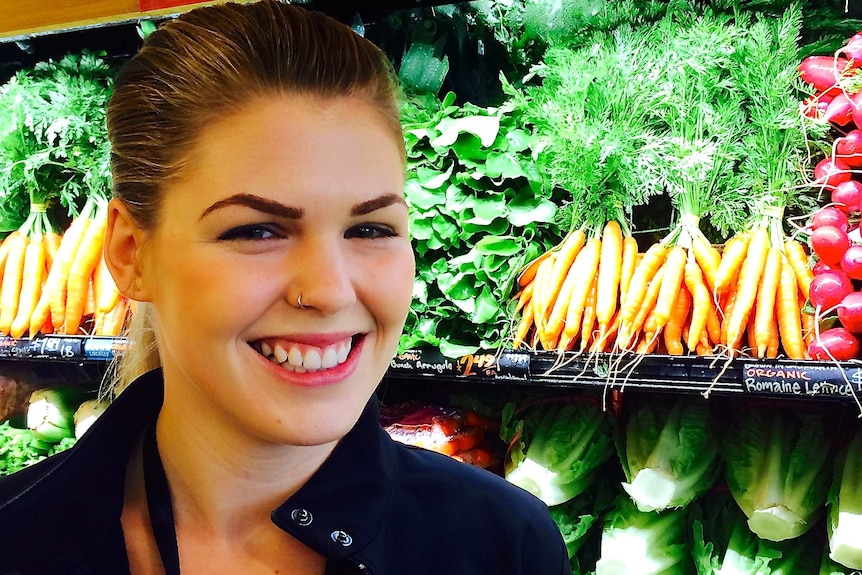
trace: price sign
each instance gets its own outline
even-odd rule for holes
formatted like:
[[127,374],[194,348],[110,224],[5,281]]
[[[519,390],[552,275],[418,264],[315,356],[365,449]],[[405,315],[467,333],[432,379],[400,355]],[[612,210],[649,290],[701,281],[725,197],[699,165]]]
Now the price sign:
[[457,363],[460,375],[467,377],[475,376],[492,377],[496,377],[497,373],[497,365],[496,356],[492,353],[485,353],[483,354],[473,354],[462,356]]
[[501,379],[514,379],[525,380],[529,379],[530,373],[530,355],[526,353],[509,351],[501,353],[497,361],[497,377]]
[[743,364],[743,388],[746,393],[757,395],[775,395],[833,397],[852,397],[862,395],[862,367],[841,367],[825,362],[821,365],[816,364],[794,365],[758,362]]
[[60,360],[73,361],[81,358],[81,343],[80,338],[48,337],[32,339],[25,339],[3,338],[0,342],[0,357],[5,358],[45,360]]
[[129,346],[128,342],[123,338],[104,338],[95,337],[84,340],[83,349],[84,357],[89,360],[106,361],[110,361],[119,353],[126,350]]

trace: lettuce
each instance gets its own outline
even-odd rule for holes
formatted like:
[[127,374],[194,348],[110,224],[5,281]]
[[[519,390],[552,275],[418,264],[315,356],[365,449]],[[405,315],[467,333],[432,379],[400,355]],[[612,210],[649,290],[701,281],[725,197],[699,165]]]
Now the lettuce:
[[852,569],[862,569],[862,427],[856,433],[846,450],[836,461],[833,484],[829,494],[828,531],[829,537],[830,559]]
[[658,511],[675,507],[684,507],[711,487],[719,472],[719,428],[704,398],[690,396],[680,396],[673,404],[662,398],[643,398],[632,413],[627,424],[623,466],[628,480],[623,487],[641,511]]
[[830,456],[831,438],[823,414],[807,413],[796,413],[788,409],[751,408],[742,412],[728,433],[723,449],[727,472],[727,482],[734,499],[748,518],[749,528],[762,539],[777,541],[798,537],[810,529],[824,505],[829,487],[831,473],[826,463]]
[[524,420],[516,421],[515,406],[510,404],[504,410],[501,434],[506,442],[512,445],[504,470],[506,479],[531,493],[550,506],[560,505],[584,492],[594,480],[598,468],[614,451],[611,429],[607,415],[598,405],[590,403],[560,403],[532,407],[526,412]]

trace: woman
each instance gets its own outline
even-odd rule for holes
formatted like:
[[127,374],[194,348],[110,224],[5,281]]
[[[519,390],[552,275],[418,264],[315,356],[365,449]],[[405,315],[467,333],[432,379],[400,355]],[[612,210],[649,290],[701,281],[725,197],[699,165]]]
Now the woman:
[[373,393],[393,355],[410,303],[414,269],[403,190],[404,155],[392,72],[381,52],[348,28],[324,16],[270,0],[254,4],[216,6],[195,10],[155,31],[118,77],[108,111],[115,195],[110,204],[105,258],[121,292],[141,304],[130,336],[136,343],[120,370],[120,385],[139,375],[73,449],[0,482],[0,526],[13,532],[0,538],[0,573],[49,574],[261,573],[410,575],[426,573],[555,575],[567,572],[566,552],[559,533],[540,501],[491,474],[428,452],[394,444],[379,427]]

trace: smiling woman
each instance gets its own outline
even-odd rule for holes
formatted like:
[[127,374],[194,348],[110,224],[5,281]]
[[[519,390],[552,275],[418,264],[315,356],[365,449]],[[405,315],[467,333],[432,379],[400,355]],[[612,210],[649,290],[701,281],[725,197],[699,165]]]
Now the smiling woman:
[[[379,426],[375,390],[393,356],[410,304],[414,270],[403,191],[404,152],[391,67],[378,49],[345,26],[319,14],[271,0],[242,5],[227,4],[191,11],[152,34],[118,77],[108,112],[115,196],[110,205],[104,258],[121,291],[138,305],[129,336],[135,343],[118,372],[119,397],[74,448],[0,482],[0,524],[21,527],[0,542],[0,572],[39,574],[257,573],[412,575],[440,572],[498,575],[568,573],[567,553],[544,504],[498,477],[439,455],[394,443]],[[62,515],[86,518],[73,535],[53,531]],[[50,555],[37,552],[33,543],[49,539],[62,542]]]

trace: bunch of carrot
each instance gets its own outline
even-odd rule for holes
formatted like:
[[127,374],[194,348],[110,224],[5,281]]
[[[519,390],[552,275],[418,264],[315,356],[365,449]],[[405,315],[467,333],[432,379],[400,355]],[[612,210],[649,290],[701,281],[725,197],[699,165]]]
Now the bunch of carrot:
[[582,230],[575,230],[557,246],[530,263],[518,279],[517,309],[522,313],[512,342],[515,349],[525,344],[546,350],[567,351],[660,353],[709,355],[741,353],[758,357],[776,357],[781,351],[792,360],[806,357],[804,338],[813,336],[812,316],[801,313],[812,277],[803,246],[794,240],[785,240],[778,227],[765,224],[731,238],[720,253],[701,233],[691,233],[684,242],[662,240],[640,254],[632,236],[623,237],[619,223],[609,222],[601,233],[587,239]]
[[53,333],[71,335],[85,334],[114,336],[120,333],[128,312],[128,302],[119,292],[104,264],[102,252],[106,223],[105,203],[91,198],[61,237],[51,228],[43,207],[37,206],[20,229],[9,235],[0,246],[0,262],[3,274],[0,290],[0,334],[17,338]]

